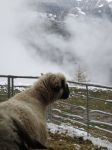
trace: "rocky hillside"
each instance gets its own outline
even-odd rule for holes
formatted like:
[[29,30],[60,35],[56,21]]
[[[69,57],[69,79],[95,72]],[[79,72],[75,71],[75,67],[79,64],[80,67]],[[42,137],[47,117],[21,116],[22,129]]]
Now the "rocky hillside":
[[51,15],[51,14],[58,20],[63,20],[66,16],[66,15],[70,14],[74,14],[75,16],[84,15],[93,15],[102,17],[105,16],[111,19],[112,19],[112,3],[111,1],[101,0],[67,0],[53,1],[53,0],[48,2],[44,1],[41,1],[39,5],[39,9],[37,9],[41,12],[44,12]]

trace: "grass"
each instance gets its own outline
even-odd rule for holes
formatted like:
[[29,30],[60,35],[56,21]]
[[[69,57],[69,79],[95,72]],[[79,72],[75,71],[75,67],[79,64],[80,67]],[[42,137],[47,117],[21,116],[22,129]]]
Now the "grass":
[[[100,110],[108,112],[111,112],[112,114],[111,106],[112,108],[112,104],[108,103],[106,103],[106,101],[101,102],[103,101],[99,101],[94,99],[90,100],[92,99],[89,99],[89,104],[88,102],[89,109]],[[87,101],[83,99],[75,97],[71,98],[70,98],[69,104],[70,103],[74,105],[77,105],[87,107]]]
[[[89,100],[89,104],[88,104],[90,109],[94,109],[103,110],[109,112],[111,112],[112,114],[112,108],[111,110],[112,104],[112,103],[108,103],[105,101],[110,99],[112,100],[112,90],[105,90],[97,89],[95,90],[89,90],[88,94],[90,97],[94,97],[91,99],[92,98],[88,98]],[[71,88],[71,93],[80,94],[80,96],[71,96],[70,99],[69,103],[73,104],[74,105],[78,105],[86,107],[87,106],[86,95],[86,90],[84,89]],[[101,101],[94,98],[99,98],[105,100],[103,101]]]

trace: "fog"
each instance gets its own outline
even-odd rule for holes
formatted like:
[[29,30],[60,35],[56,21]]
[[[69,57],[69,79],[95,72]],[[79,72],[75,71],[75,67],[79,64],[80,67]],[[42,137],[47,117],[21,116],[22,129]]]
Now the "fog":
[[57,67],[59,66],[53,66],[48,62],[44,63],[42,59],[37,57],[36,56],[36,60],[32,57],[33,53],[28,53],[27,48],[22,42],[21,37],[28,24],[30,23],[30,19],[32,19],[33,15],[32,16],[33,12],[29,10],[28,9],[27,5],[28,5],[30,1],[20,0],[5,0],[0,2],[0,74],[9,75],[9,74],[14,75],[32,75],[37,76],[41,74],[39,73],[45,72],[49,72],[54,70],[54,67],[56,71],[62,71]]
[[112,45],[111,41],[112,37],[111,33],[112,29],[112,23],[104,18],[103,19],[95,18],[83,18],[85,19],[79,18],[76,19],[72,18],[68,18],[67,21],[67,25],[71,32],[73,36],[72,40],[70,42],[72,46],[72,48],[71,48],[81,60],[82,64],[86,67],[88,74],[90,78],[93,82],[105,83],[105,84],[109,82],[111,74],[112,62],[111,64],[112,54]]
[[24,1],[26,0],[9,0],[11,1],[5,0],[0,5],[0,66],[0,74],[27,75],[38,75],[43,72],[43,73],[50,72],[61,72],[65,73],[67,77],[75,80],[75,75],[79,66],[81,66],[82,70],[86,72],[88,80],[91,82],[99,84],[109,84],[111,79],[111,75],[112,65],[111,61],[112,57],[112,23],[108,19],[104,18],[100,18],[83,16],[77,17],[69,14],[64,18],[63,22],[59,22],[61,29],[56,30],[52,29],[52,25],[48,18],[48,16],[44,13],[37,12],[39,8],[38,1],[30,0]]

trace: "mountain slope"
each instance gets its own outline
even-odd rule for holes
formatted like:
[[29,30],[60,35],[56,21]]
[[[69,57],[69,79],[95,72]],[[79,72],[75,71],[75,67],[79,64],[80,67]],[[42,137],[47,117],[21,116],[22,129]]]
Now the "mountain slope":
[[41,11],[45,12],[49,14],[52,14],[57,16],[57,20],[63,20],[65,16],[69,14],[70,13],[71,15],[71,13],[77,16],[82,15],[92,15],[101,16],[99,17],[105,16],[112,19],[112,9],[111,7],[112,3],[111,1],[109,2],[105,0],[62,0],[58,1],[46,2],[48,3],[44,2],[46,1],[40,2],[39,7],[40,8],[39,11]]

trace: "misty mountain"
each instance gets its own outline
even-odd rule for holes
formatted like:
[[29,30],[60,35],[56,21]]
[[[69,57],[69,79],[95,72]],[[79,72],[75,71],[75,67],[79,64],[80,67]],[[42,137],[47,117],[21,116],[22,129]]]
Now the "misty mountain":
[[72,15],[76,17],[83,17],[88,16],[93,17],[106,18],[112,21],[112,1],[108,2],[107,0],[62,0],[54,1],[56,0],[47,1],[43,0],[38,3],[38,6],[37,11],[41,13],[46,14],[48,19],[49,19],[50,23],[49,24],[45,24],[45,27],[47,31],[52,33],[59,34],[64,37],[67,38],[71,37],[70,36],[70,34],[67,30],[65,26],[64,21],[68,15]]
[[37,2],[39,3],[35,3],[34,7],[30,6],[32,8],[34,15],[31,14],[31,24],[28,24],[28,28],[25,29],[24,36],[25,45],[29,51],[34,52],[36,60],[41,59],[43,62],[52,64],[57,66],[69,74],[74,74],[74,73],[80,65],[83,71],[87,71],[88,77],[89,75],[90,80],[99,82],[102,81],[106,83],[112,79],[112,65],[111,61],[112,57],[112,51],[111,53],[112,46],[111,42],[112,36],[111,34],[112,30],[112,2],[108,2],[105,0],[41,0]]
[[[46,20],[43,25],[44,30],[49,34],[47,35],[52,34],[59,35],[66,40],[70,39],[70,38],[72,35],[71,34],[66,27],[66,25],[65,21],[67,16],[71,15],[78,18],[79,17],[84,17],[86,16],[103,18],[104,17],[110,19],[108,20],[112,20],[112,2],[108,2],[107,0],[56,0],[47,0],[49,1],[44,0],[40,0],[40,1],[38,4],[36,11],[42,14],[46,14],[47,19]],[[60,48],[56,48],[55,46],[50,46],[50,50],[51,49],[53,49],[53,53],[52,51],[50,51],[51,55],[49,55],[49,53],[45,53],[45,55],[54,62],[53,60],[61,62],[64,58],[63,58],[65,54],[63,56],[63,53]],[[73,60],[77,60],[75,56],[69,51],[69,55],[68,56],[72,63]],[[58,55],[56,55],[55,51],[59,51]],[[42,50],[43,49],[40,49],[40,55]],[[49,52],[49,49],[45,51]],[[37,45],[33,47],[37,47]],[[39,48],[37,48],[38,50],[39,52]],[[31,44],[34,45],[34,44],[35,43]]]
[[47,13],[49,16],[49,14],[53,14],[58,21],[61,20],[63,20],[68,14],[72,14],[76,16],[83,15],[87,15],[91,16],[90,15],[102,17],[107,17],[112,20],[112,2],[109,2],[105,0],[58,0],[60,1],[44,2],[40,2],[39,5],[39,9],[38,9],[39,11]]

